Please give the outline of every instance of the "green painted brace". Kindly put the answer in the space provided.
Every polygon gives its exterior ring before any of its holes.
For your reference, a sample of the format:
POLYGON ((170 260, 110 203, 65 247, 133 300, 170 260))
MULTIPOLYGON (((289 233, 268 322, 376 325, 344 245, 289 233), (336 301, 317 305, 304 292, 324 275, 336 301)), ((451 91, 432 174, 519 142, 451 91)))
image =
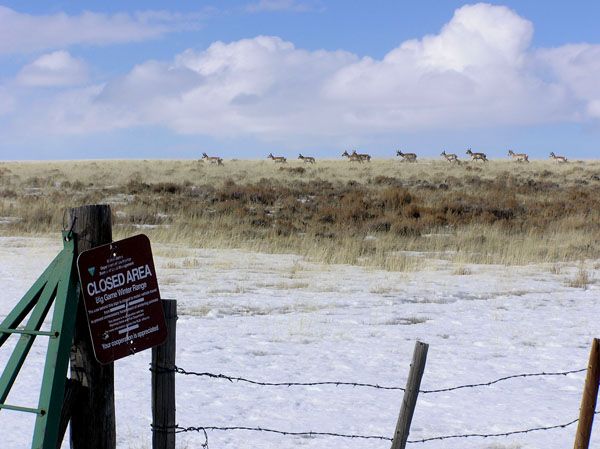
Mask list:
POLYGON ((63 405, 66 379, 79 295, 79 284, 75 265, 76 257, 76 235, 69 231, 64 231, 62 236, 64 247, 0 325, 0 348, 12 334, 21 334, 0 377, 0 409, 32 413, 36 416, 31 449, 55 449, 58 444, 60 415, 63 405), (24 363, 34 341, 37 336, 49 337, 44 370, 37 409, 33 408, 4 404, 24 363), (50 331, 40 330, 53 303, 54 309, 50 331), (24 326, 18 327, 29 316, 24 326))

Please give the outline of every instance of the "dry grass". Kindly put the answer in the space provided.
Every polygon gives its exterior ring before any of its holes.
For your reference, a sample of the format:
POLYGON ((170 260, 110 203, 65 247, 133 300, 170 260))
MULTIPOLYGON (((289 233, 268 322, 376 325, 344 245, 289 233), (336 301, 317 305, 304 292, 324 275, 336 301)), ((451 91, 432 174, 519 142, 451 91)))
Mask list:
POLYGON ((566 284, 570 287, 575 288, 587 289, 591 281, 590 275, 588 271, 581 265, 576 274, 572 279, 568 280, 566 284))
MULTIPOLYGON (((284 170, 266 161, 225 161, 225 167, 213 166, 196 161, 94 161, 27 163, 0 163, 0 233, 6 235, 57 232, 61 227, 65 208, 86 204, 111 203, 116 238, 140 232, 148 234, 154 241, 182 245, 181 257, 189 257, 184 247, 243 248, 262 252, 295 253, 323 262, 374 266, 396 271, 408 271, 422 268, 426 260, 418 253, 433 253, 460 265, 475 263, 525 264, 532 262, 559 262, 600 258, 600 162, 587 162, 557 165, 545 161, 517 164, 507 161, 493 161, 486 165, 465 163, 460 165, 437 161, 426 161, 413 164, 379 160, 368 164, 353 165, 345 161, 319 161, 312 167, 294 161, 284 170)), ((182 263, 187 269, 196 267, 197 262, 190 258, 182 263)))
POLYGON ((550 267, 550 273, 556 275, 557 275, 561 274, 562 270, 562 268, 559 264, 555 263, 550 267))
POLYGON ((456 275, 471 275, 472 273, 471 269, 462 265, 458 265, 453 271, 453 274, 456 275))

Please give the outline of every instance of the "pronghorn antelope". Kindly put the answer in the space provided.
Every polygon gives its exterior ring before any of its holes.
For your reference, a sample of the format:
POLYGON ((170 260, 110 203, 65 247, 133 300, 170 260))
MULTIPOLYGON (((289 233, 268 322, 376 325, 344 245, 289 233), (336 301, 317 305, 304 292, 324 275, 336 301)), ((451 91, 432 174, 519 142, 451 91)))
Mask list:
POLYGON ((444 149, 440 155, 447 161, 450 162, 455 163, 459 162, 458 158, 456 154, 447 154, 444 149))
POLYGON ((558 163, 567 163, 568 161, 568 159, 564 156, 558 156, 551 152, 549 157, 558 163))
POLYGON ((488 162, 487 156, 483 153, 475 152, 474 154, 470 148, 466 151, 466 154, 470 155, 472 161, 480 160, 484 162, 488 162))
POLYGON ((300 153, 298 159, 300 159, 304 161, 305 163, 309 163, 313 164, 316 162, 314 157, 306 156, 304 156, 301 154, 300 153))
POLYGON ((372 157, 368 154, 364 153, 365 154, 357 153, 356 150, 353 150, 352 156, 353 155, 354 155, 361 159, 361 161, 365 161, 370 162, 371 158, 372 157))
POLYGON ((273 160, 274 162, 279 163, 287 163, 287 159, 285 157, 281 156, 273 156, 272 153, 268 153, 270 154, 266 157, 269 159, 269 158, 273 160))
POLYGON ((402 158, 402 162, 416 162, 417 160, 417 155, 414 153, 403 153, 399 150, 396 152, 397 156, 403 157, 402 158))
POLYGON ((347 157, 350 162, 357 162, 362 163, 363 161, 361 157, 355 152, 354 152, 351 154, 350 154, 346 151, 343 152, 341 156, 343 157, 347 157))
POLYGON ((212 164, 223 165, 223 161, 222 158, 215 156, 208 156, 204 151, 203 154, 202 159, 212 164))
POLYGON ((529 162, 528 155, 524 153, 514 153, 511 149, 510 151, 509 149, 508 154, 514 161, 519 162, 529 162))

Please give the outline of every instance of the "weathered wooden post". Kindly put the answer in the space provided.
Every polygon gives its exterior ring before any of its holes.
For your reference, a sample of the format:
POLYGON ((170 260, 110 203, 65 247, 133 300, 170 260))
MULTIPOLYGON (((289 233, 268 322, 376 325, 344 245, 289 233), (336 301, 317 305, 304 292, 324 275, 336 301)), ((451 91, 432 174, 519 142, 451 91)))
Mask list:
POLYGON ((405 449, 416 404, 421 382, 425 367, 428 348, 428 344, 417 341, 415 347, 412 361, 400 412, 392 443, 391 449, 405 449))
POLYGON ((175 372, 171 371, 176 365, 176 332, 177 310, 177 301, 163 299, 162 303, 168 332, 166 341, 161 345, 152 348, 152 406, 153 426, 152 449, 175 449, 176 436, 173 429, 176 424, 175 389, 175 372))
POLYGON ((579 420, 575 440, 574 449, 588 449, 591 435, 600 381, 600 340, 596 338, 592 342, 586 379, 580 410, 579 420))
MULTIPOLYGON (((71 407, 72 412, 70 429, 72 449, 115 449, 116 443, 114 397, 114 372, 113 363, 103 365, 96 361, 91 342, 83 301, 79 300, 70 366, 72 379, 79 383, 83 388, 81 394, 76 395, 71 407)), ((88 205, 69 210, 69 222, 77 236, 77 254, 100 245, 112 242, 111 210, 109 205, 88 205)))

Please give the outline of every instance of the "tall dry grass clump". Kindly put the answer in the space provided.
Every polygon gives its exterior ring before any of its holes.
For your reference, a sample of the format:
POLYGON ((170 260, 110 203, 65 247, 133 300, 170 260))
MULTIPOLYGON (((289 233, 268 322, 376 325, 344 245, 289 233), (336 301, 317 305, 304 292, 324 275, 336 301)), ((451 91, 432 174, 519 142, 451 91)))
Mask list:
POLYGON ((590 273, 585 268, 582 263, 577 272, 573 278, 568 280, 566 284, 572 288, 576 288, 587 289, 592 280, 591 281, 590 273))

